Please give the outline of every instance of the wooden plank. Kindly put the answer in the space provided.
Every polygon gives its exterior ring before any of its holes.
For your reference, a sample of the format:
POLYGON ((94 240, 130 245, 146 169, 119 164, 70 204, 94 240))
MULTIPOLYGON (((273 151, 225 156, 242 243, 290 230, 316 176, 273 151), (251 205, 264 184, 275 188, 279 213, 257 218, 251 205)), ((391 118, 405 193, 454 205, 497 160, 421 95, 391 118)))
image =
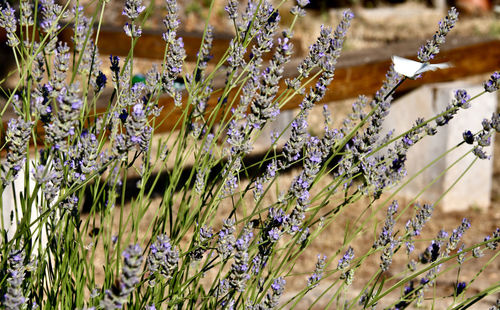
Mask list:
MULTIPOLYGON (((100 31, 98 43, 99 51, 101 55, 107 55, 124 56, 128 55, 131 45, 131 41, 130 37, 126 36, 122 28, 103 26, 100 31)), ((134 57, 163 60, 166 44, 162 37, 163 31, 154 29, 145 29, 137 40, 134 50, 134 57)), ((199 32, 188 32, 180 30, 176 35, 183 38, 184 46, 186 53, 186 61, 194 63, 197 59, 197 54, 200 47, 203 33, 199 32)), ((234 36, 229 33, 225 33, 215 32, 214 35, 211 53, 213 57, 212 63, 216 63, 222 58, 229 46, 230 41, 234 36)), ((71 40, 73 34, 73 26, 69 25, 60 32, 59 39, 66 42, 72 47, 71 40)), ((302 45, 300 39, 291 39, 295 47, 295 57, 302 56, 304 52, 300 49, 302 45)), ((266 53, 263 59, 270 59, 272 53, 266 53)))

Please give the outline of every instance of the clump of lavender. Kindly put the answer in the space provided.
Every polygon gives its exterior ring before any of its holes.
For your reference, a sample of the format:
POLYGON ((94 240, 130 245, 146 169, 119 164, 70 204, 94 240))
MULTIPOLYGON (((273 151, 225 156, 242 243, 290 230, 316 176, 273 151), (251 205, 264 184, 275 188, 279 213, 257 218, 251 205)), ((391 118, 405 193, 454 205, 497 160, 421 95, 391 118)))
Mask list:
MULTIPOLYGON (((470 223, 466 221, 449 236, 444 230, 415 258, 413 245, 432 213, 432 205, 416 205, 417 215, 406 224, 406 234, 395 229, 397 201, 389 205, 385 222, 371 249, 354 260, 353 243, 346 242, 335 269, 327 271, 327 257, 320 255, 304 290, 289 300, 283 300, 285 281, 292 281, 299 256, 342 211, 364 195, 376 201, 384 191, 405 176, 406 152, 426 135, 434 135, 439 127, 451 122, 457 112, 470 106, 471 96, 461 89, 435 121, 418 119, 412 129, 399 138, 381 134, 383 121, 389 110, 393 92, 404 80, 391 67, 381 88, 374 97, 360 96, 340 128, 334 128, 326 109, 325 133, 321 138, 310 132, 308 117, 312 108, 323 99, 334 77, 335 69, 353 14, 346 9, 337 28, 324 25, 302 61, 298 61, 295 77, 286 71, 292 58, 294 25, 306 12, 307 0, 298 0, 291 10, 293 20, 289 28, 282 26, 281 8, 266 0, 249 0, 243 9, 237 1, 229 0, 226 9, 236 32, 222 58, 209 67, 216 29, 207 24, 192 72, 186 73, 184 63, 186 56, 176 0, 165 0, 165 62, 148 70, 144 82, 135 83, 134 51, 127 57, 110 56, 110 75, 102 67, 96 40, 108 1, 98 2, 102 13, 87 18, 89 8, 61 6, 52 0, 39 0, 36 7, 29 1, 21 0, 18 27, 15 10, 7 4, 0 9, 0 26, 6 29, 7 39, 17 57, 20 80, 8 100, 17 116, 10 121, 6 132, 7 157, 2 172, 1 192, 29 160, 34 191, 24 189, 9 216, 14 235, 2 236, 1 253, 11 253, 0 258, 3 267, 2 305, 8 308, 69 307, 78 309, 179 308, 272 309, 291 306, 319 284, 324 277, 338 271, 342 289, 335 294, 336 307, 352 308, 358 300, 339 302, 346 287, 353 283, 354 271, 371 255, 381 255, 380 269, 359 300, 368 309, 385 296, 385 274, 401 246, 406 241, 408 260, 407 280, 423 274, 419 284, 410 281, 393 307, 403 308, 420 299, 440 274, 440 263, 453 255, 470 223), (290 125, 292 134, 282 149, 275 141, 282 133, 273 133, 272 147, 261 161, 248 163, 256 136, 279 114, 284 105, 298 97, 301 110, 290 125), (169 122, 160 112, 177 115, 173 130, 155 148, 154 129, 169 122), (104 288, 98 288, 94 260, 103 248, 104 288), (61 41, 58 33, 64 23, 74 24, 73 44, 61 41), (151 243, 143 264, 143 251, 138 244, 123 248, 122 240, 140 239, 151 243), (285 170, 292 167, 297 172, 290 187, 284 189, 280 178, 285 170), (40 266, 24 265, 24 251, 36 256, 40 266), (210 228, 220 217, 226 218, 217 234, 210 228), (323 189, 317 187, 326 175, 334 180, 323 189), (38 151, 34 156, 26 151, 32 139, 38 151), (139 230, 147 220, 149 236, 139 230), (277 199, 265 196, 276 188, 277 199), (165 99, 174 101, 172 107, 162 105, 165 99), (141 179, 130 187, 130 176, 141 179), (154 204, 154 196, 162 196, 158 207, 154 204), (146 209, 156 207, 150 219, 146 209), (23 251, 15 250, 19 244, 26 244, 23 251), (343 196, 332 196, 335 191, 343 191, 343 196), (185 167, 193 157, 193 167, 185 167), (424 275, 419 268, 428 268, 424 275)), ((125 0, 122 14, 129 20, 124 29, 134 47, 149 13, 141 0, 125 0)), ((490 138, 500 127, 499 114, 483 121, 481 132, 464 132, 464 143, 472 144, 477 157, 487 157, 482 148, 490 144, 490 138)), ((457 12, 452 8, 435 35, 419 52, 420 61, 428 62, 435 56, 449 31, 456 22, 457 12)), ((466 247, 462 243, 456 255, 461 266, 467 257, 480 257, 498 249, 498 229, 479 246, 466 247)), ((345 234, 346 241, 370 229, 357 220, 345 234)), ((455 297, 470 289, 472 281, 456 277, 455 297)), ((484 83, 485 93, 498 90, 498 72, 484 83)))

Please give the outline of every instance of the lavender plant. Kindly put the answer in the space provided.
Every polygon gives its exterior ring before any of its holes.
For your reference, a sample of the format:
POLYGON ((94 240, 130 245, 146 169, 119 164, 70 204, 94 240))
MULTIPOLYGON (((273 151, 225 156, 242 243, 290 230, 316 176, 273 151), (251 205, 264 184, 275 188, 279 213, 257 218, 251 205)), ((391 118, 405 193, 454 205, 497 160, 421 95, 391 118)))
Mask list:
MULTIPOLYGON (((4 28, 16 62, 18 78, 15 89, 1 89, 8 96, 1 113, 3 122, 9 110, 16 116, 8 120, 3 135, 0 193, 20 192, 12 202, 1 201, 0 302, 6 309, 171 309, 264 309, 295 308, 307 298, 310 307, 327 298, 323 308, 373 308, 378 304, 394 309, 403 309, 412 304, 444 298, 452 308, 465 308, 500 290, 499 282, 491 284, 478 293, 467 291, 479 275, 493 265, 498 255, 499 229, 475 244, 465 244, 462 237, 472 224, 466 219, 450 233, 443 230, 424 248, 418 247, 426 224, 432 217, 433 205, 412 203, 403 208, 386 192, 405 177, 406 152, 423 138, 436 133, 481 94, 470 95, 460 89, 445 111, 429 119, 419 119, 401 136, 382 135, 382 122, 389 112, 393 93, 405 80, 391 65, 381 88, 372 97, 360 96, 340 128, 334 127, 325 108, 325 132, 321 137, 309 133, 308 116, 334 82, 335 68, 354 15, 347 9, 335 29, 325 24, 292 78, 284 75, 294 54, 293 38, 296 21, 306 14, 307 0, 298 0, 291 9, 292 23, 284 26, 279 13, 283 2, 248 0, 243 8, 239 1, 229 0, 225 8, 235 33, 224 56, 215 63, 211 55, 215 29, 207 22, 193 71, 186 72, 184 41, 178 34, 180 12, 174 0, 165 0, 164 62, 148 71, 145 82, 134 83, 134 49, 145 21, 154 9, 138 0, 126 0, 122 13, 128 21, 123 28, 131 42, 129 56, 98 55, 99 30, 109 1, 98 1, 94 17, 86 16, 84 7, 57 4, 51 0, 21 0, 19 13, 7 3, 0 9, 0 27, 4 28), (283 147, 277 147, 277 132, 268 151, 256 162, 247 161, 258 137, 292 98, 301 100, 299 112, 289 125, 291 132, 283 147), (339 224, 347 208, 357 208, 362 197, 368 204, 344 232, 343 244, 327 253, 315 253, 317 260, 304 277, 301 262, 306 261, 313 243, 324 238, 326 229, 339 224), (435 296, 436 279, 454 271, 457 278, 452 295, 435 296), (484 256, 490 258, 473 278, 463 280, 460 271, 467 262, 484 256), (156 132, 172 115, 176 115, 172 131, 158 139, 156 132), (357 249, 354 241, 371 232, 374 240, 372 247, 357 249), (74 27, 72 42, 60 42, 57 33, 63 27, 74 27), (356 272, 376 260, 372 277, 356 278, 356 272), (378 209, 388 208, 384 219, 375 217, 378 209), (15 179, 24 179, 24 188, 13 187, 15 179), (167 97, 171 106, 162 106, 167 97)), ((482 122, 483 129, 476 133, 466 130, 462 144, 472 144, 471 152, 484 161, 489 157, 484 151, 494 133, 500 131, 500 116, 496 114, 482 122)), ((418 52, 419 61, 428 62, 436 55, 459 15, 452 7, 434 35, 418 52)), ((500 75, 497 71, 484 84, 484 93, 498 91, 500 75)))

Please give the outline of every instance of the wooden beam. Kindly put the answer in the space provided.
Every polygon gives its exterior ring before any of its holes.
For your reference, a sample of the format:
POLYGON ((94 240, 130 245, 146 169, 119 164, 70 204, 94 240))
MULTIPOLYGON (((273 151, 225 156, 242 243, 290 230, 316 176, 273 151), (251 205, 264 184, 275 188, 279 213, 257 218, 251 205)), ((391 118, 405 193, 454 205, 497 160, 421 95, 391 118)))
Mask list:
MULTIPOLYGON (((100 31, 98 43, 99 51, 101 55, 106 55, 125 56, 129 54, 131 43, 131 38, 126 36, 122 28, 106 26, 102 26, 100 31)), ((134 57, 163 60, 166 44, 162 38, 163 30, 145 29, 137 40, 134 50, 134 57)), ((186 51, 186 61, 194 63, 197 59, 197 54, 201 45, 203 33, 199 32, 188 32, 180 30, 176 35, 183 38, 184 48, 186 51)), ((211 54, 213 56, 212 63, 216 63, 222 58, 229 46, 229 44, 234 35, 227 33, 215 32, 213 36, 213 42, 211 54)), ((60 32, 59 39, 66 42, 72 49, 73 26, 69 25, 60 32)), ((302 56, 303 52, 301 48, 302 45, 300 39, 291 39, 294 45, 295 57, 302 56)), ((272 53, 266 53, 264 59, 270 59, 272 53)))

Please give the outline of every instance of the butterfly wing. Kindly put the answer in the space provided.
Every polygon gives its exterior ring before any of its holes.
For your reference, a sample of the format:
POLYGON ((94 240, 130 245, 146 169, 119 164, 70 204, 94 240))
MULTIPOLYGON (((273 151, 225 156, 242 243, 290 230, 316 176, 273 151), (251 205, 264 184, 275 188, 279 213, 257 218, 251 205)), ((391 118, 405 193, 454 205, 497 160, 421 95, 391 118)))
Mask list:
MULTIPOLYGON (((426 67, 422 63, 404 58, 396 56, 392 56, 392 60, 394 64, 394 70, 398 73, 407 77, 411 78, 416 75, 424 71, 418 72, 424 67, 426 67)), ((428 69, 428 70, 432 70, 433 69, 428 69)))
POLYGON ((440 63, 436 64, 424 64, 424 66, 415 73, 418 74, 428 71, 435 71, 438 69, 445 69, 451 67, 451 64, 447 63, 440 63))

